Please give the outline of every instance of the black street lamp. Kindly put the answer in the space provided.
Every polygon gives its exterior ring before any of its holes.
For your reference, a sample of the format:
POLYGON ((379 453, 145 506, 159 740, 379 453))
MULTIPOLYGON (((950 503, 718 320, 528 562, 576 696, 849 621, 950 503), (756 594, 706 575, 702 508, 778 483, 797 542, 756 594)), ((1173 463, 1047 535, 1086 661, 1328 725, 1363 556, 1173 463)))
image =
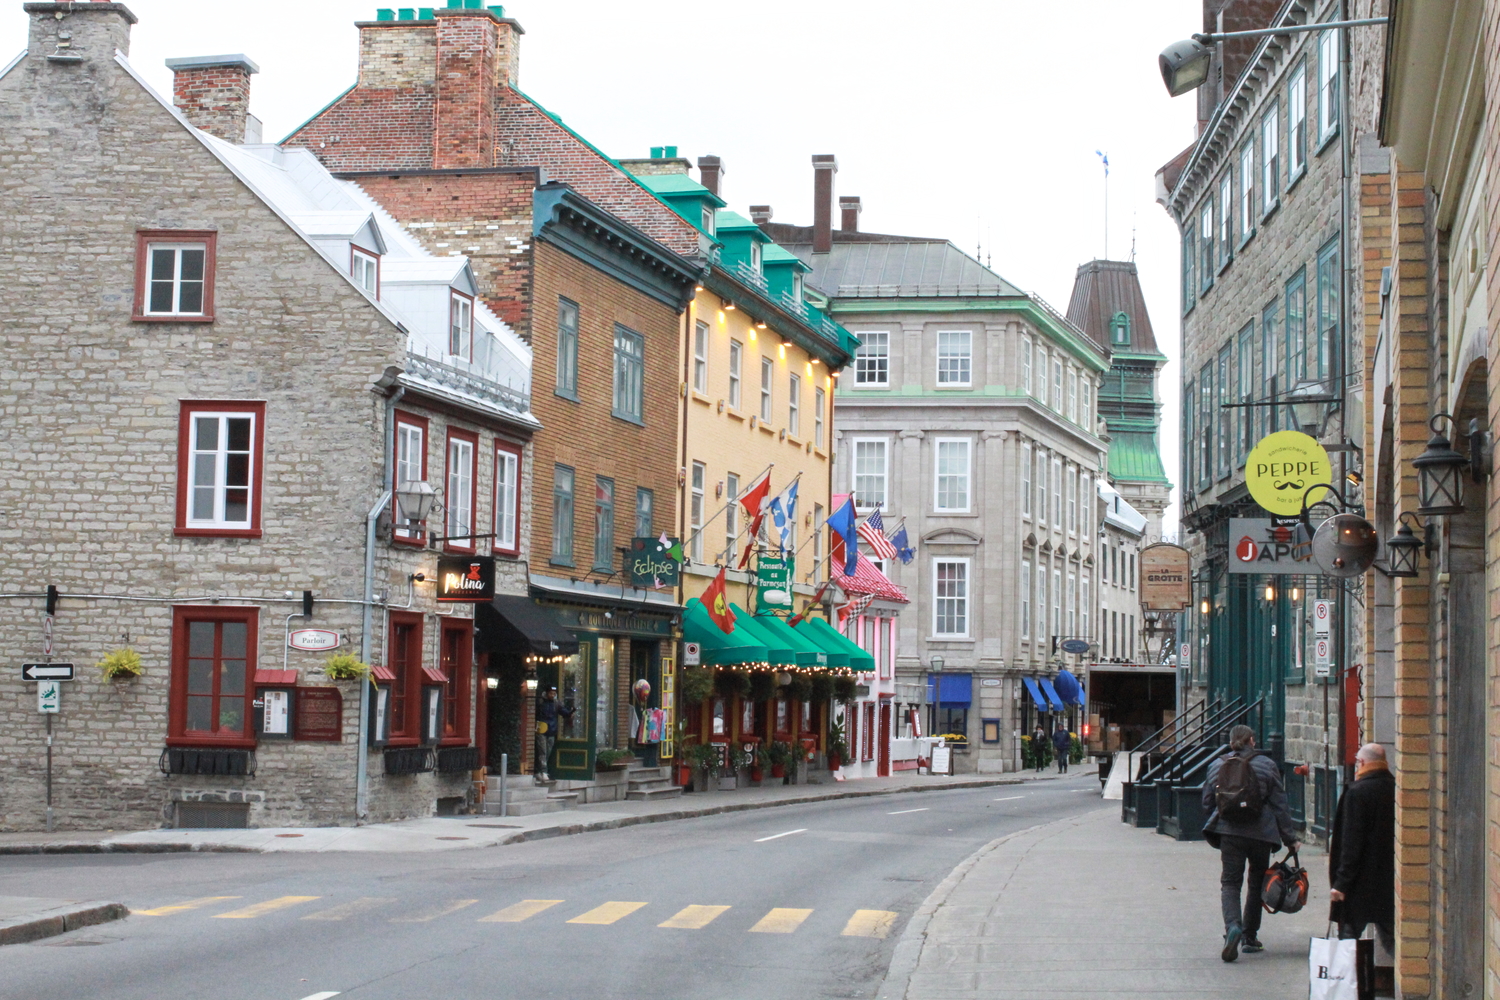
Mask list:
POLYGON ((1389 555, 1389 567, 1386 571, 1388 576, 1410 578, 1418 576, 1418 567, 1419 552, 1425 547, 1424 542, 1416 538, 1411 528, 1403 519, 1415 516, 1408 512, 1403 512, 1398 521, 1398 528, 1395 536, 1386 542, 1389 555))
POLYGON ((1462 471, 1469 463, 1466 458, 1452 449, 1449 439, 1436 427, 1439 420, 1453 421, 1448 413, 1438 413, 1430 419, 1429 426, 1433 432, 1425 451, 1411 462, 1418 472, 1419 503, 1416 514, 1427 516, 1440 516, 1464 513, 1462 471))

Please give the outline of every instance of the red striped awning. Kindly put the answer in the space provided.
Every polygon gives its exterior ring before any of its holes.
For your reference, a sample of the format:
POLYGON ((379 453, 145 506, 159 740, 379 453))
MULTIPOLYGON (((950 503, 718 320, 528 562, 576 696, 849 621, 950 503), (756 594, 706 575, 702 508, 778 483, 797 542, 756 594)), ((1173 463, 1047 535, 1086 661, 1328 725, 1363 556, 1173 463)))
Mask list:
POLYGON ((834 568, 833 579, 848 595, 868 595, 878 599, 904 604, 909 603, 909 599, 903 590, 889 579, 883 572, 870 562, 864 554, 860 553, 857 558, 855 574, 846 575, 834 568))
POLYGON ((371 667, 373 677, 377 682, 388 683, 393 683, 396 679, 396 674, 388 667, 376 664, 371 667))

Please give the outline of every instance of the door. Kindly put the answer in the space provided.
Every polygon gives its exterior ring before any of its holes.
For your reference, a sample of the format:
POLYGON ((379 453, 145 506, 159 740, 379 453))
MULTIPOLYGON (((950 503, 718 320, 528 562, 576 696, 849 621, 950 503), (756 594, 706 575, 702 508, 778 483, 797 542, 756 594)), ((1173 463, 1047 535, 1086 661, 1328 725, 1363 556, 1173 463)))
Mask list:
POLYGON ((885 777, 891 774, 891 744, 892 706, 889 701, 881 701, 879 709, 879 732, 876 750, 877 758, 877 776, 885 777))
POLYGON ((559 716, 557 737, 548 773, 554 778, 569 780, 592 780, 594 776, 597 685, 595 666, 597 651, 594 640, 581 638, 579 652, 566 657, 561 663, 539 667, 540 693, 550 683, 558 687, 558 698, 564 709, 571 710, 571 716, 559 716))

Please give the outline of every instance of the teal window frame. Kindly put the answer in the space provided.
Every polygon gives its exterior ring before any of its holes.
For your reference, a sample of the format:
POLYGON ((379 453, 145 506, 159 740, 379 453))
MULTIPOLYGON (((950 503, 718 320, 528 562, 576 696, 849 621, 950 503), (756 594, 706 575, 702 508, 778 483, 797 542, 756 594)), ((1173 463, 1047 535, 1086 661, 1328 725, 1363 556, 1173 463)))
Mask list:
MULTIPOLYGON (((1265 306, 1261 314, 1260 383, 1261 400, 1268 400, 1272 394, 1272 382, 1278 370, 1277 353, 1280 300, 1278 296, 1265 306)), ((1257 407, 1260 437, 1272 433, 1279 428, 1278 408, 1273 406, 1257 407)))
POLYGON ((572 467, 559 464, 554 466, 553 488, 552 549, 550 561, 553 565, 574 566, 574 520, 576 473, 572 467))
POLYGON ((1230 476, 1233 466, 1232 437, 1233 425, 1222 405, 1227 402, 1232 382, 1232 367, 1233 353, 1231 343, 1227 343, 1218 351, 1215 385, 1214 414, 1216 421, 1216 471, 1218 479, 1230 476))
POLYGON ((1202 366, 1199 373, 1199 421, 1197 438, 1200 448, 1198 474, 1198 485, 1201 490, 1212 484, 1214 464, 1214 431, 1215 427, 1213 407, 1215 396, 1214 362, 1210 361, 1202 366))
POLYGON ((1195 266, 1196 259, 1195 236, 1195 226, 1190 222, 1183 228, 1182 247, 1182 312, 1184 316, 1192 311, 1196 303, 1195 266))
POLYGON ((580 306, 565 297, 559 297, 557 317, 557 362, 555 394, 575 402, 579 401, 577 384, 578 370, 578 342, 580 306))
POLYGON ((614 348, 612 416, 633 423, 644 425, 644 380, 645 364, 643 335, 617 322, 614 329, 614 348))
POLYGON ((1285 348, 1285 384, 1281 387, 1283 396, 1307 376, 1306 358, 1307 342, 1306 289, 1306 267, 1300 267, 1285 285, 1283 320, 1285 348))
POLYGON ((1111 334, 1111 345, 1116 346, 1129 346, 1131 342, 1131 325, 1129 315, 1123 311, 1119 311, 1112 317, 1110 326, 1111 334))
MULTIPOLYGON (((1238 402, 1248 402, 1254 395, 1254 364, 1253 353, 1254 321, 1250 320, 1239 333, 1237 341, 1236 379, 1238 402)), ((1227 412, 1233 414, 1235 445, 1235 467, 1244 467, 1250 445, 1251 429, 1246 413, 1253 413, 1253 409, 1247 408, 1227 412)))
POLYGON ((1199 271, 1199 292, 1200 296, 1210 290, 1214 284, 1215 266, 1215 207, 1213 193, 1209 193, 1199 210, 1199 248, 1200 254, 1199 271))
POLYGON ((1196 398, 1194 381, 1190 379, 1184 384, 1182 405, 1183 415, 1183 427, 1182 440, 1185 445, 1181 448, 1182 470, 1182 481, 1190 490, 1195 482, 1194 473, 1194 453, 1196 448, 1194 435, 1196 398))
POLYGON ((1339 236, 1335 235, 1318 252, 1316 260, 1317 302, 1314 335, 1315 342, 1314 351, 1317 367, 1313 377, 1326 381, 1336 370, 1340 342, 1339 335, 1341 327, 1340 250, 1339 236))

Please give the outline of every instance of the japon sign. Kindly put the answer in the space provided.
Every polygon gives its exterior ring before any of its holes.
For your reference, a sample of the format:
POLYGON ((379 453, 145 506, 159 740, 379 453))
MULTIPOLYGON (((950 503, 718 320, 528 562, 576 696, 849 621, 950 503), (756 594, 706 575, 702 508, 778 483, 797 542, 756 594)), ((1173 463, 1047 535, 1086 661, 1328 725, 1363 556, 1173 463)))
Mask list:
POLYGON ((1271 519, 1236 519, 1230 519, 1228 538, 1229 549, 1228 570, 1231 574, 1265 574, 1284 575, 1317 574, 1321 571, 1312 560, 1311 545, 1300 536, 1295 526, 1278 524, 1271 519))
POLYGON ((438 559, 437 578, 437 601, 442 602, 487 603, 493 600, 495 592, 495 566, 493 557, 475 556, 471 557, 442 557, 438 559))
POLYGON ((1139 554, 1140 590, 1142 607, 1148 610, 1167 611, 1181 611, 1191 605, 1191 562, 1188 550, 1172 543, 1158 543, 1143 548, 1139 554))

